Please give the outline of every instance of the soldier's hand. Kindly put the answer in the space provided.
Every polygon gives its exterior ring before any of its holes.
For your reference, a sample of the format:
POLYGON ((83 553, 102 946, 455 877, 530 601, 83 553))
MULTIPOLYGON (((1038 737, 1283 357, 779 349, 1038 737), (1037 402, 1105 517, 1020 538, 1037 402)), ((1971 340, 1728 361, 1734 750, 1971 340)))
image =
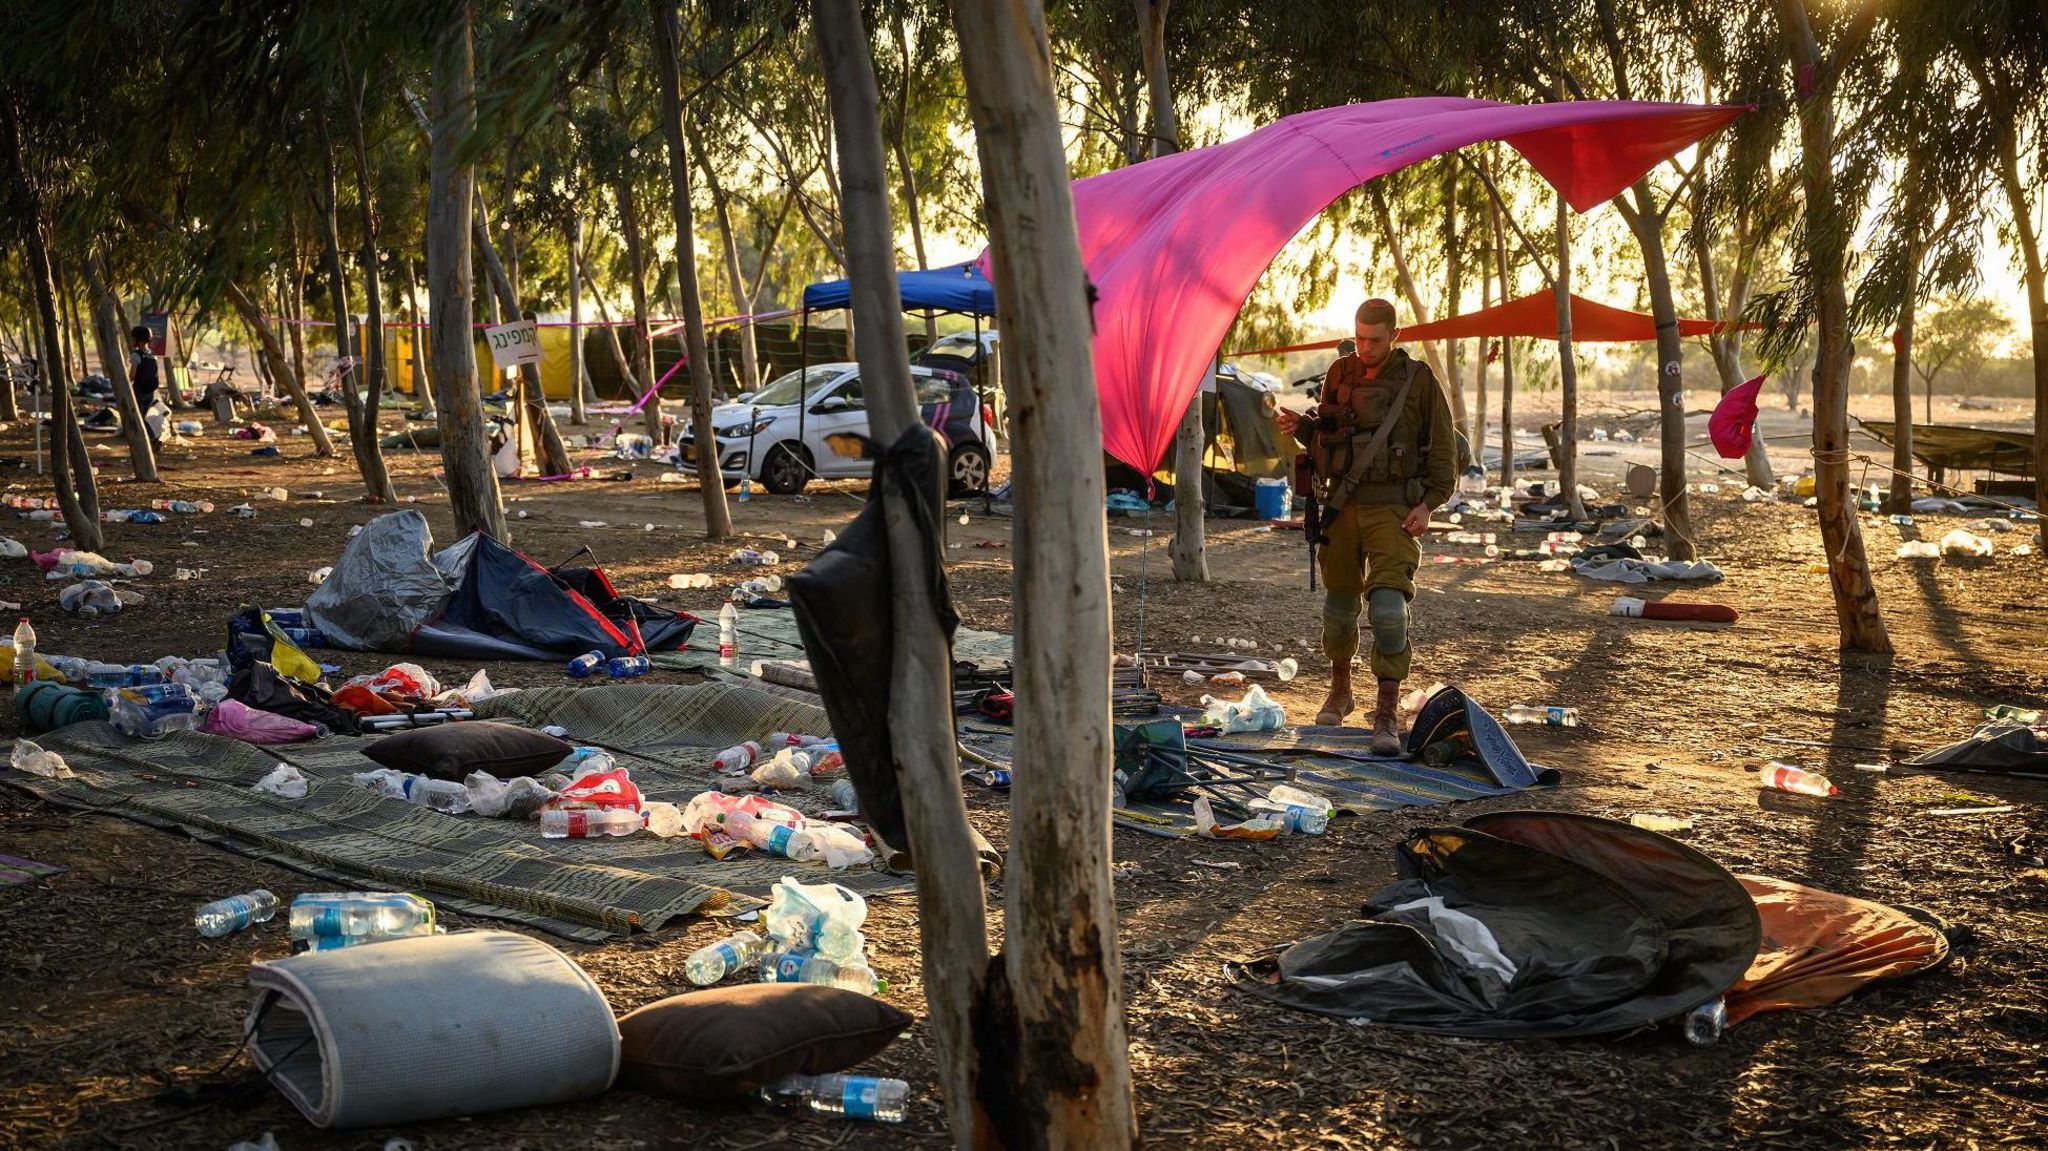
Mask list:
POLYGON ((1296 431, 1301 421, 1300 413, 1287 409, 1280 409, 1276 414, 1276 423, 1279 429, 1283 434, 1292 436, 1296 431))
POLYGON ((1428 528, 1430 509, 1425 503, 1419 503, 1414 506, 1403 520, 1401 526, 1406 533, 1414 537, 1421 537, 1428 528))

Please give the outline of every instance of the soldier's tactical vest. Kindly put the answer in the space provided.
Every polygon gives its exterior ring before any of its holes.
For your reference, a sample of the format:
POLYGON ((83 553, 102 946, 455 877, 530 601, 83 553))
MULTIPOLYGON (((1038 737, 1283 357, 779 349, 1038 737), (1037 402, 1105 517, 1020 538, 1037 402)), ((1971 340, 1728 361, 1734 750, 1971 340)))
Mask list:
POLYGON ((1320 410, 1339 406, 1351 411, 1350 428, 1330 431, 1317 428, 1311 447, 1319 498, 1338 507, 1345 503, 1382 503, 1410 505, 1420 500, 1427 469, 1429 387, 1434 386, 1428 367, 1397 347, 1382 366, 1377 378, 1368 378, 1366 366, 1354 355, 1334 361, 1318 401, 1320 410), (1364 469, 1354 490, 1344 490, 1354 464, 1385 420, 1398 419, 1381 454, 1364 469), (1412 375, 1403 414, 1391 411, 1394 398, 1412 375))

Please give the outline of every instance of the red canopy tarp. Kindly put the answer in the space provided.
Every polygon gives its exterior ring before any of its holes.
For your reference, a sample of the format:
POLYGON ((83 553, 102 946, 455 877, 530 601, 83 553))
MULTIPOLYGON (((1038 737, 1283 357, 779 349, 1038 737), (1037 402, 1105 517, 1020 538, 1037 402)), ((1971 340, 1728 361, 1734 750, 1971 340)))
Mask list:
MULTIPOLYGON (((1510 337, 1554 338, 1558 332, 1555 296, 1545 291, 1467 314, 1402 328, 1399 337, 1405 341, 1510 337)), ((1657 338, 1653 316, 1613 307, 1572 294, 1570 298, 1574 342, 1648 342, 1657 338)), ((1682 337, 1704 336, 1727 330, 1755 330, 1762 324, 1729 324, 1697 319, 1679 319, 1678 326, 1682 337)), ((1334 348, 1342 338, 1302 344, 1235 352, 1234 356, 1266 355, 1334 348)))
POLYGON ((1506 140, 1582 213, 1617 194, 1655 165, 1717 131, 1743 111, 1740 107, 1617 101, 1579 101, 1523 106, 1463 98, 1429 97, 1347 105, 1289 116, 1232 142, 1154 159, 1074 183, 1074 206, 1084 264, 1098 294, 1093 354, 1107 452, 1146 473, 1159 461, 1233 319, 1270 262, 1312 218, 1353 187, 1412 164, 1484 140, 1506 140))

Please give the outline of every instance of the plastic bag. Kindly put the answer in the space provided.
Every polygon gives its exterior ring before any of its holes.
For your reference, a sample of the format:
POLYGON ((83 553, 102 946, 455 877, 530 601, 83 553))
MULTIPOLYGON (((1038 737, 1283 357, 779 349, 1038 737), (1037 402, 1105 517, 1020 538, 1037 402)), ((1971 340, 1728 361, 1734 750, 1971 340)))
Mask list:
MULTIPOLYGON (((487 669, 479 669, 463 687, 443 690, 432 696, 432 702, 441 707, 472 707, 488 699, 517 692, 518 688, 499 689, 491 684, 487 669)), ((399 665, 406 667, 413 665, 399 665)))
POLYGON ((309 784, 298 768, 281 763, 253 786, 252 790, 289 799, 304 799, 308 792, 309 784))
POLYGON ((259 745, 295 743, 316 737, 321 732, 314 724, 248 706, 237 700, 222 698, 206 716, 201 731, 259 745))
POLYGON ((1253 732, 1279 729, 1286 724, 1285 710, 1267 695, 1259 685, 1253 684, 1241 700, 1233 702, 1204 695, 1202 701, 1205 706, 1205 721, 1222 729, 1223 733, 1253 732))
POLYGON ((811 822, 792 841, 792 857, 801 860, 823 860, 833 869, 838 870, 872 861, 874 853, 864 840, 843 825, 831 822, 811 822))
POLYGON ((651 833, 662 838, 674 838, 684 834, 684 826, 681 813, 675 804, 661 801, 652 801, 645 804, 643 810, 646 829, 651 833))
POLYGON ((1988 538, 1959 528, 1950 531, 1941 538, 1939 546, 1942 555, 1951 558, 1984 558, 1994 555, 1994 543, 1988 538))
POLYGON ((50 779, 67 780, 77 777, 60 754, 45 749, 31 740, 20 739, 15 742, 11 755, 11 764, 15 769, 50 779))
POLYGON ((556 795, 547 806, 551 808, 626 808, 637 811, 642 805, 641 793, 632 781, 626 768, 617 767, 609 770, 581 776, 556 795))
POLYGON ((788 789, 806 786, 810 783, 809 773, 798 766, 792 753, 792 749, 784 749, 769 760, 756 766, 749 774, 753 781, 765 788, 788 789))
POLYGON ((472 811, 487 818, 527 819, 553 799, 556 793, 532 777, 516 777, 503 781, 486 772, 471 772, 464 781, 472 811))

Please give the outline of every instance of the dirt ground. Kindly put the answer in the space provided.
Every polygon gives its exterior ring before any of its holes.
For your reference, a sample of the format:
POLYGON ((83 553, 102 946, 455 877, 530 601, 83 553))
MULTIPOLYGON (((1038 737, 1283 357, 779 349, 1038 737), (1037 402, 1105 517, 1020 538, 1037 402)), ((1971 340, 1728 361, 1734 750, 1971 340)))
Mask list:
MULTIPOLYGON (((1584 727, 1515 732, 1531 757, 1564 769, 1564 785, 1492 801, 1336 820, 1326 836, 1259 844, 1173 842, 1116 831, 1115 854, 1139 869, 1117 885, 1133 1069, 1147 1141, 1181 1147, 1976 1147, 2048 1145, 2047 913, 2048 784, 1853 768, 1962 738, 1986 703, 2048 703, 2048 593, 2042 558, 2007 555, 2021 531, 1998 536, 1999 556, 1967 565, 1892 559, 1901 529, 1866 526, 1896 657, 1840 659, 1813 515, 1791 504, 1742 504, 1735 485, 1694 505, 1703 547, 1728 580, 1659 594, 1736 606, 1742 621, 1720 629, 1662 625, 1607 616, 1616 588, 1512 563, 1424 566, 1414 616, 1418 684, 1442 678, 1496 708, 1520 701, 1577 706, 1584 727), (1687 1046, 1672 1027, 1616 1040, 1514 1043, 1431 1038, 1349 1025, 1274 1008, 1230 988, 1221 961, 1335 925, 1391 877, 1391 849, 1409 830, 1509 807, 1691 814, 1698 826, 1683 837, 1729 866, 1931 910, 1956 926, 1956 959, 1946 970, 1823 1010, 1760 1016, 1705 1050, 1687 1046), (1843 791, 1830 801, 1758 791, 1751 769, 1774 758, 1825 771, 1843 791), (1936 818, 1930 808, 2010 802, 2007 814, 1936 818)), ((236 1058, 248 962, 286 953, 280 925, 206 941, 189 924, 195 903, 262 885, 284 897, 332 884, 124 821, 58 809, 0 787, 0 851, 70 868, 43 884, 0 888, 0 1147, 221 1148, 271 1129, 285 1150, 377 1147, 399 1134, 421 1149, 945 1146, 928 1030, 922 1021, 865 1070, 905 1077, 914 1088, 908 1124, 890 1129, 749 1107, 705 1111, 622 1090, 568 1106, 371 1132, 317 1132, 236 1058), (161 1096, 213 1083, 192 1102, 161 1096)), ((313 460, 306 439, 287 436, 269 461, 214 432, 169 451, 161 485, 127 483, 120 453, 100 452, 103 506, 133 507, 159 495, 212 499, 222 510, 157 526, 110 525, 108 551, 153 559, 141 607, 92 622, 62 615, 55 591, 26 560, 0 564, 0 598, 24 602, 48 651, 124 661, 214 651, 237 603, 300 603, 309 570, 332 562, 350 526, 372 519, 346 458, 313 460), (259 509, 252 521, 224 509, 247 498, 259 509), (207 569, 198 581, 173 581, 176 566, 207 569)), ((1145 635, 1152 647, 1208 647, 1219 637, 1248 637, 1302 658, 1304 675, 1278 695, 1296 718, 1313 712, 1327 667, 1312 647, 1318 620, 1299 537, 1240 521, 1210 522, 1211 583, 1176 586, 1162 554, 1169 517, 1110 523, 1120 651, 1136 643, 1141 586, 1145 635)), ((714 609, 718 591, 669 591, 670 572, 733 572, 701 538, 695 485, 660 484, 643 463, 632 481, 511 486, 516 545, 550 563, 588 544, 624 590, 687 609, 714 609)), ((554 942, 589 970, 620 1012, 684 989, 683 958, 720 928, 698 921, 594 948, 554 942)), ((1009 551, 972 545, 1009 539, 1009 523, 967 503, 948 522, 955 594, 970 625, 1009 629, 1009 551)), ((859 510, 860 484, 734 506, 740 530, 810 545, 859 510)), ((914 900, 876 899, 867 934, 891 1002, 922 1015, 914 900)), ((432 454, 393 453, 395 478, 446 541, 451 529, 432 454)), ((1004 800, 970 785, 971 816, 998 846, 1005 842, 1004 800)), ((501 685, 559 683, 553 665, 490 665, 501 685)), ((1588 480, 1601 485, 1623 456, 1588 456, 1588 480)), ((46 549, 50 526, 16 522, 17 539, 46 549)), ((29 454, 24 427, 0 436, 0 454, 29 454)), ((348 675, 383 666, 369 655, 338 655, 348 675)), ((474 668, 429 661, 429 669, 459 682, 474 668)), ((1773 414, 1765 433, 1797 431, 1797 420, 1773 414)), ((1173 682, 1163 693, 1186 703, 1201 692, 1173 682)), ((1934 538, 1952 524, 1929 522, 1905 532, 1934 538)), ((33 471, 4 477, 39 491, 33 471)))

